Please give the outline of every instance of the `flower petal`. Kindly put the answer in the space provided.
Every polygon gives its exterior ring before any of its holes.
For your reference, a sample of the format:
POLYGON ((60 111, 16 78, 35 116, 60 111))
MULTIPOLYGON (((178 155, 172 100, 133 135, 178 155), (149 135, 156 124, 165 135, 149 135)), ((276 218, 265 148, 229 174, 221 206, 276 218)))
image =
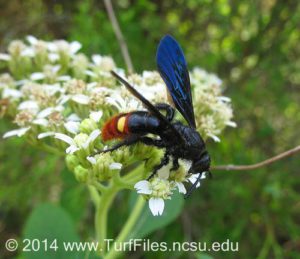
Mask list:
POLYGON ((71 77, 67 75, 62 75, 64 76, 60 76, 56 79, 59 81, 67 81, 71 80, 71 77))
POLYGON ((95 157, 89 156, 87 156, 86 159, 92 164, 96 164, 96 160, 95 157))
POLYGON ((192 161, 191 160, 181 159, 179 160, 180 164, 181 165, 182 165, 186 173, 187 172, 190 170, 190 169, 192 165, 192 161))
POLYGON ((56 62, 55 61, 59 60, 59 55, 56 53, 49 53, 48 58, 49 56, 49 60, 52 62, 56 62))
POLYGON ((208 136, 212 138, 215 142, 220 142, 221 141, 220 138, 213 134, 207 134, 208 136))
POLYGON ((77 114, 73 113, 67 117, 67 121, 71 121, 80 122, 81 120, 81 119, 77 114))
POLYGON ((90 114, 90 118, 94 120, 95 122, 99 122, 103 114, 103 112, 101 111, 97 111, 99 112, 92 111, 90 114))
POLYGON ((86 141, 82 146, 83 148, 87 148, 91 142, 92 142, 100 135, 101 131, 98 129, 95 130, 91 133, 86 141))
POLYGON ((4 53, 0 53, 0 60, 7 61, 9 61, 11 59, 10 55, 4 53))
POLYGON ((157 198, 151 197, 149 201, 149 207, 151 211, 154 216, 162 215, 164 208, 164 200, 161 198, 157 198))
POLYGON ((95 63, 93 64, 99 65, 100 64, 102 60, 102 56, 97 54, 96 55, 92 55, 92 61, 95 63))
POLYGON ((18 90, 15 89, 5 88, 2 93, 2 97, 5 98, 18 98, 22 97, 22 92, 18 90))
POLYGON ((36 137, 39 139, 40 139, 50 136, 54 136, 55 134, 55 132, 43 132, 45 133, 41 133, 36 137))
MULTIPOLYGON (((197 180, 200 174, 200 173, 196 174, 192 174, 188 179, 193 185, 197 180)), ((206 177, 206 173, 204 171, 201 175, 201 176, 200 180, 207 178, 206 177)), ((200 187, 201 183, 200 183, 201 181, 199 181, 196 186, 196 188, 200 187)))
POLYGON ((39 108, 39 106, 37 102, 33 101, 28 100, 30 101, 25 101, 19 104, 18 109, 19 110, 38 110, 39 108))
POLYGON ((32 121, 33 124, 47 127, 49 123, 47 119, 43 118, 39 118, 32 121))
POLYGON ((79 103, 80 104, 85 104, 83 105, 89 104, 90 98, 87 96, 82 94, 78 94, 73 96, 72 97, 71 99, 75 102, 79 103))
POLYGON ((20 137, 24 135, 30 128, 31 127, 25 127, 27 128, 22 128, 14 130, 9 131, 4 134, 3 137, 4 138, 8 138, 13 136, 17 136, 20 137))
POLYGON ((71 54, 75 54, 82 46, 78 41, 74 41, 70 43, 70 50, 71 54))
POLYGON ((66 150, 67 155, 68 154, 72 154, 78 150, 80 149, 78 147, 74 145, 70 145, 66 150))
POLYGON ((120 170, 122 167, 122 165, 123 164, 114 162, 110 164, 109 167, 110 170, 120 170))
POLYGON ((96 73, 93 72, 89 70, 87 70, 86 69, 85 74, 91 77, 96 77, 97 76, 96 73))
POLYGON ((54 137, 63 141, 70 145, 73 145, 77 146, 76 145, 73 139, 69 136, 65 134, 59 133, 55 133, 54 137))
POLYGON ((226 125, 230 126, 231 127, 235 127, 233 128, 237 127, 237 124, 236 123, 232 121, 228 121, 227 123, 226 121, 226 125))
POLYGON ((31 35, 28 35, 26 38, 27 41, 32 45, 34 45, 38 43, 38 42, 37 38, 31 35))
POLYGON ((64 126, 67 131, 73 134, 77 134, 79 131, 79 127, 80 123, 78 122, 73 121, 69 121, 65 123, 64 122, 64 126))
POLYGON ((40 80, 45 78, 45 75, 43 73, 39 72, 34 72, 36 73, 32 73, 30 77, 31 80, 35 81, 36 80, 40 80))
POLYGON ((37 118, 45 118, 51 114, 52 112, 53 114, 54 109, 53 107, 49 107, 43 110, 38 113, 37 118))
POLYGON ((170 173, 171 163, 167 164, 169 165, 164 166, 157 171, 157 174, 159 178, 167 180, 169 177, 170 173))
POLYGON ((186 189, 183 183, 181 182, 176 182, 176 184, 180 193, 186 194, 186 189))
POLYGON ((134 185, 134 187, 137 191, 137 193, 142 194, 151 194, 152 192, 151 187, 150 189, 151 185, 147 180, 143 180, 138 182, 134 185))

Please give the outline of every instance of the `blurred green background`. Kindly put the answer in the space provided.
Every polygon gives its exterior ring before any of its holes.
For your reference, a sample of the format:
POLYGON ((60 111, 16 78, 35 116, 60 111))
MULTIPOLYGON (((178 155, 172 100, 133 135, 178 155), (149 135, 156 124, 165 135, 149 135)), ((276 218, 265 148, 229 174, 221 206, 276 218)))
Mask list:
MULTIPOLYGON (((300 114, 299 107, 300 95, 300 3, 296 1, 262 0, 230 0, 177 0, 173 1, 149 0, 114 0, 113 4, 137 72, 155 69, 155 53, 159 39, 166 33, 172 34, 182 45, 190 67, 197 66, 214 73, 224 80, 225 94, 232 99, 237 129, 228 128, 221 137, 221 143, 208 142, 208 149, 215 164, 249 164, 262 160, 299 144, 300 114)), ((151 234, 149 238, 153 241, 194 241, 207 242, 232 240, 239 243, 239 252, 208 252, 204 253, 168 252, 145 252, 141 250, 130 254, 130 258, 214 258, 300 258, 300 196, 299 155, 282 160, 262 169, 251 171, 231 172, 213 171, 213 179, 208 181, 186 201, 181 215, 169 225, 151 234)), ((0 139, 0 258, 23 258, 21 254, 9 253, 2 244, 9 238, 20 238, 24 231, 24 227, 31 212, 39 203, 48 202, 60 205, 71 217, 82 240, 89 240, 93 235, 93 209, 86 188, 75 181, 60 158, 43 153, 32 148, 20 139, 10 139, 5 141, 0 139)), ((0 2, 0 51, 4 51, 10 41, 17 38, 22 39, 29 34, 47 40, 62 38, 82 42, 85 54, 99 53, 112 56, 119 67, 125 67, 121 53, 102 1, 79 1, 15 0, 5 1, 0 2)), ((110 236, 114 236, 124 221, 124 215, 128 212, 124 196, 119 196, 113 209, 118 212, 111 215, 110 236)), ((13 126, 1 119, 0 124, 1 135, 13 126)))

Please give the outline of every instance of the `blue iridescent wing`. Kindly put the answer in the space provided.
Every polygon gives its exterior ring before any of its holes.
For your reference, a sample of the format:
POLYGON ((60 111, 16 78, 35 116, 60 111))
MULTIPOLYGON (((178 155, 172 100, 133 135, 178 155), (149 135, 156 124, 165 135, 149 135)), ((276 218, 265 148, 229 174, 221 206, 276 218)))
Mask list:
POLYGON ((156 59, 158 70, 161 76, 166 84, 175 106, 183 116, 188 123, 190 127, 195 128, 195 120, 193 107, 191 90, 190 81, 187 65, 183 52, 181 48, 174 38, 168 35, 165 35, 160 42, 157 52, 156 59))

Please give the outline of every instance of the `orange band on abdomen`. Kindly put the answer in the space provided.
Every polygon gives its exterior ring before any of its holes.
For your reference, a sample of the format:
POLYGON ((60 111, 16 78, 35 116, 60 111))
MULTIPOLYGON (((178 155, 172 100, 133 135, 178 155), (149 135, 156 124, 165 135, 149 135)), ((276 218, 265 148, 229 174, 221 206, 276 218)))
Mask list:
POLYGON ((102 129, 102 137, 103 141, 105 141, 115 139, 120 139, 124 138, 130 134, 128 127, 128 119, 130 115, 130 113, 126 114, 120 114, 113 117, 108 121, 105 123, 102 129))

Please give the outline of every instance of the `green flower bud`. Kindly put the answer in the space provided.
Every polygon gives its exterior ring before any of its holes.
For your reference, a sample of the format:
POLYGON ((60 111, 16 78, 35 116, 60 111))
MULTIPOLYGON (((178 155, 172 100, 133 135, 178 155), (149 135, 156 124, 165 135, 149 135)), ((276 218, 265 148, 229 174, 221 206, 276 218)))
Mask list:
POLYGON ((70 154, 68 155, 67 155, 65 159, 67 166, 70 171, 74 171, 74 168, 79 165, 79 161, 77 157, 75 156, 77 155, 70 154))
POLYGON ((105 181, 109 180, 112 176, 112 170, 110 170, 110 164, 113 163, 113 160, 110 154, 108 153, 102 153, 96 157, 96 163, 94 166, 94 172, 96 176, 99 181, 105 181))
POLYGON ((153 150, 150 154, 150 155, 148 159, 147 159, 145 163, 145 167, 146 171, 151 171, 155 165, 159 164, 163 155, 163 150, 160 150, 157 149, 153 150))
POLYGON ((77 145, 77 146, 81 147, 85 144, 88 139, 89 136, 88 135, 83 133, 80 133, 74 137, 74 140, 77 145))
POLYGON ((75 168, 74 172, 76 180, 80 182, 86 183, 88 179, 88 175, 89 173, 88 169, 85 168, 80 165, 79 165, 75 168))
POLYGON ((81 133, 82 132, 88 134, 89 134, 93 131, 99 128, 96 122, 92 119, 84 119, 80 124, 79 128, 81 133))

